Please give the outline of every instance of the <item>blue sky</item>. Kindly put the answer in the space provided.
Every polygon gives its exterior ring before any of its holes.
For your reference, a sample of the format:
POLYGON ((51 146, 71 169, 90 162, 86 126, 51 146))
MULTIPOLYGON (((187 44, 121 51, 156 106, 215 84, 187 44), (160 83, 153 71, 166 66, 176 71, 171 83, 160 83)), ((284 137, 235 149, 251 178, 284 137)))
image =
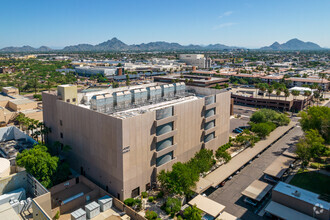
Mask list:
POLYGON ((106 0, 0 0, 0 47, 30 45, 36 47, 43 45, 59 48, 68 45, 83 43, 97 44, 115 37, 128 44, 134 44, 158 41, 177 42, 181 44, 206 44, 215 43, 252 48, 268 45, 276 41, 282 43, 292 38, 296 38, 317 43, 323 47, 330 47, 330 0, 122 0, 118 1, 106 0))

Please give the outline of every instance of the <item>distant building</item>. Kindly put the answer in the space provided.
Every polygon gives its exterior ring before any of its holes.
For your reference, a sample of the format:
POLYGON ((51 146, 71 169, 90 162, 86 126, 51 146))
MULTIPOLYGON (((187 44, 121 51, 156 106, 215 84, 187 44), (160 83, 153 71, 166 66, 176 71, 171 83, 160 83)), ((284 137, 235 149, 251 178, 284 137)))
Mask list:
POLYGON ((304 78, 296 77, 292 77, 290 78, 286 78, 285 81, 290 82, 290 86, 294 87, 295 86, 302 87, 300 86, 306 85, 310 85, 317 84, 317 85, 322 87, 322 89, 327 90, 329 89, 329 85, 330 81, 329 81, 326 79, 322 79, 314 77, 304 78))
POLYGON ((211 66, 211 62, 212 60, 210 58, 206 57, 202 54, 180 54, 179 57, 180 61, 182 61, 189 65, 196 66, 198 66, 198 68, 210 68, 211 66))
POLYGON ((22 113, 26 116, 30 118, 42 121, 42 111, 43 110, 38 107, 38 102, 35 101, 27 98, 18 94, 18 89, 14 87, 3 87, 2 89, 2 93, 0 93, 0 122, 6 124, 14 119, 17 114, 21 112, 22 113))
POLYGON ((138 195, 142 192, 148 190, 155 184, 157 175, 162 170, 170 170, 175 162, 185 162, 192 158, 196 152, 203 148, 215 150, 220 146, 228 142, 229 135, 230 93, 226 90, 219 90, 185 85, 184 83, 163 84, 157 83, 148 84, 110 89, 95 92, 79 93, 74 99, 72 90, 64 90, 64 94, 43 92, 44 121, 46 126, 50 128, 52 132, 47 135, 50 143, 56 141, 72 147, 69 158, 72 167, 98 184, 121 200, 138 195))

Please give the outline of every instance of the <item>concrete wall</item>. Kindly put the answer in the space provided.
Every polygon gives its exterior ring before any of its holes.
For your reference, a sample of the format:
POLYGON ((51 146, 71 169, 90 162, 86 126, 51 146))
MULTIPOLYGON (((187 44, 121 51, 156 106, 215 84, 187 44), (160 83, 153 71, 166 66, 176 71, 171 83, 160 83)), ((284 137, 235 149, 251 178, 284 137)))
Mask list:
POLYGON ((229 134, 230 92, 215 93, 219 90, 198 89, 208 95, 215 95, 216 103, 214 103, 216 111, 215 126, 215 138, 206 145, 203 144, 204 128, 205 100, 201 98, 174 104, 173 119, 173 131, 162 135, 168 135, 173 136, 173 143, 176 147, 170 149, 173 153, 173 160, 156 168, 156 140, 160 136, 156 136, 156 111, 151 111, 131 117, 120 119, 61 101, 54 95, 43 93, 44 120, 46 127, 50 127, 52 131, 48 136, 50 142, 59 141, 72 147, 70 158, 71 166, 80 173, 82 167, 87 177, 104 188, 108 189, 116 198, 119 194, 121 200, 132 196, 132 191, 139 186, 140 192, 146 191, 146 184, 156 181, 156 174, 163 169, 170 170, 175 161, 186 162, 204 146, 214 151, 220 146, 228 142, 229 134), (63 138, 59 137, 62 132, 63 138))
POLYGON ((34 198, 32 203, 33 217, 34 220, 51 220, 53 216, 52 217, 51 202, 51 193, 49 192, 47 193, 42 195, 36 198, 34 198))
POLYGON ((121 191, 123 188, 122 182, 123 178, 122 146, 122 120, 113 117, 58 100, 56 96, 45 93, 43 93, 44 121, 47 127, 51 128, 51 132, 48 136, 49 142, 58 141, 64 144, 72 147, 69 157, 70 164, 79 174, 82 168, 88 178, 99 184, 105 189, 107 185, 110 192, 117 197, 117 193, 122 194, 121 191), (63 133, 63 138, 60 138, 60 133, 63 133), (60 124, 60 119, 62 122, 62 127, 60 124))
POLYGON ((0 195, 4 194, 17 189, 20 188, 28 189, 27 188, 27 174, 24 170, 23 172, 16 173, 6 177, 2 178, 0 178, 0 195))

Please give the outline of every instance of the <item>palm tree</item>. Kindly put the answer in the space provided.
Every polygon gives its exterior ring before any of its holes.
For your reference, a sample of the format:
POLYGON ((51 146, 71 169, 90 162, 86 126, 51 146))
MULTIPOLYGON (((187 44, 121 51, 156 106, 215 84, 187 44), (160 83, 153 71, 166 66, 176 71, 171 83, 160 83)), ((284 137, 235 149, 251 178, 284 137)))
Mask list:
MULTIPOLYGON (((306 90, 306 92, 305 90, 303 95, 306 97, 309 97, 311 95, 311 91, 306 90)), ((303 106, 305 105, 305 98, 303 101, 304 105, 303 106)), ((303 107, 302 106, 302 108, 303 108, 303 107)))
POLYGON ((286 98, 290 96, 290 91, 287 89, 284 90, 285 101, 288 99, 286 98))
POLYGON ((258 95, 258 91, 259 85, 257 83, 254 85, 256 89, 256 98, 258 95))
POLYGON ((323 96, 324 94, 323 80, 327 77, 327 74, 325 73, 320 73, 318 74, 321 79, 322 79, 321 84, 321 85, 323 92, 323 96))
POLYGON ((260 91, 264 92, 263 93, 263 95, 266 90, 266 86, 263 84, 259 84, 259 86, 258 86, 260 91))
POLYGON ((278 89, 277 88, 276 93, 277 98, 281 95, 281 91, 282 90, 278 89))
POLYGON ((300 93, 300 92, 296 90, 292 90, 291 93, 294 97, 294 99, 295 101, 295 97, 299 95, 300 93))
POLYGON ((269 95, 269 98, 270 100, 270 96, 274 90, 273 86, 269 86, 267 90, 269 95))
POLYGON ((314 98, 315 98, 317 103, 317 107, 319 105, 320 93, 319 89, 318 91, 317 89, 315 92, 314 90, 313 97, 314 98))

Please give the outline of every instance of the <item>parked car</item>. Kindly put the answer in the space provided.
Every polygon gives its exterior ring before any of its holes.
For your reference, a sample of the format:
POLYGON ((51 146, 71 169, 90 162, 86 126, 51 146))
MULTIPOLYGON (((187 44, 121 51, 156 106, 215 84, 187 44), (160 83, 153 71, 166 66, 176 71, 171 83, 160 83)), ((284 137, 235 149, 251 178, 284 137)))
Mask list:
POLYGON ((236 129, 233 130, 234 133, 242 133, 242 131, 236 128, 236 129))

